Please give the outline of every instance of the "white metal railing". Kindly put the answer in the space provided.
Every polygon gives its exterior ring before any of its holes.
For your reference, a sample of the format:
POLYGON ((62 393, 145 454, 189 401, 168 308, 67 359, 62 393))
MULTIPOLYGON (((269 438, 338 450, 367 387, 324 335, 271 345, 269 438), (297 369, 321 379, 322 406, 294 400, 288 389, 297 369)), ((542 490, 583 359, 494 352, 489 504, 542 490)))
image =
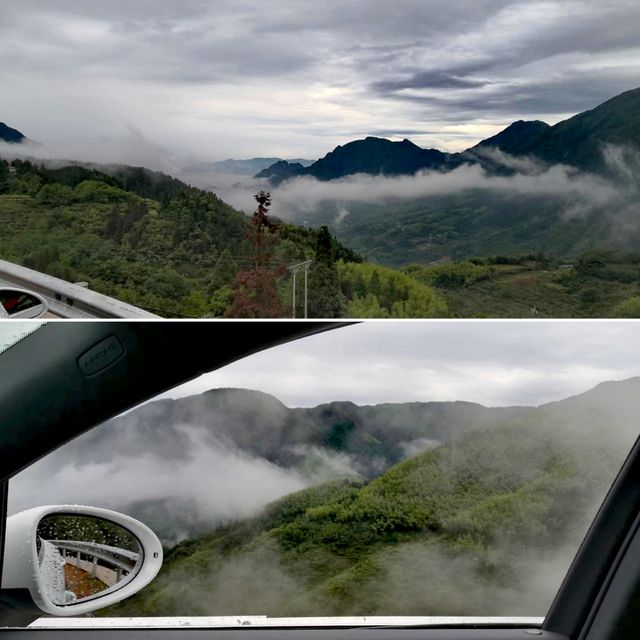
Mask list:
POLYGON ((82 541, 58 540, 47 540, 52 544, 59 549, 68 551, 79 552, 106 561, 115 566, 123 570, 128 572, 132 571, 140 558, 140 554, 120 548, 102 544, 82 541))

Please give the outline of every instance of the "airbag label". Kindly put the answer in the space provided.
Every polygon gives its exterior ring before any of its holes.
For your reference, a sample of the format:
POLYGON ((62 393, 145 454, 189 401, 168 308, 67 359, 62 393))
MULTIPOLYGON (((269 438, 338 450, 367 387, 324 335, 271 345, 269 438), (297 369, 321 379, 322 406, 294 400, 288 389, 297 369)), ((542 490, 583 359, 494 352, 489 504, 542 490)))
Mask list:
POLYGON ((121 357, 124 353, 124 349, 118 339, 115 335, 111 335, 92 347, 78 358, 78 365, 83 374, 87 376, 93 375, 101 371, 106 368, 121 357))

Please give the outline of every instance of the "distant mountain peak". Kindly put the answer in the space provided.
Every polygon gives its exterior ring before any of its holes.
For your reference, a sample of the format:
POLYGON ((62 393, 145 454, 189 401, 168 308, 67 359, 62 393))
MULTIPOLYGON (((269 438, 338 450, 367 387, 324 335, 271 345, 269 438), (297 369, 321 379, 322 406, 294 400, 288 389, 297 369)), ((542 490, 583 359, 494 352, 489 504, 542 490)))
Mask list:
POLYGON ((20 143, 27 140, 26 136, 19 131, 10 127, 3 122, 0 122, 0 140, 9 143, 20 143))
POLYGON ((636 376, 621 380, 607 380, 600 383, 595 386, 591 391, 602 390, 606 390, 614 388, 620 389, 624 388, 637 387, 640 383, 640 376, 636 376))
POLYGON ((254 178, 259 179, 263 178, 269 180, 270 183, 275 186, 288 179, 305 173, 305 167, 299 162, 293 163, 283 160, 279 160, 268 167, 255 174, 254 178))
POLYGON ((525 149, 529 148, 536 137, 550 128, 548 124, 539 120, 529 121, 519 120, 514 122, 494 136, 483 140, 471 149, 479 149, 492 147, 497 148, 504 152, 512 155, 516 155, 525 149))

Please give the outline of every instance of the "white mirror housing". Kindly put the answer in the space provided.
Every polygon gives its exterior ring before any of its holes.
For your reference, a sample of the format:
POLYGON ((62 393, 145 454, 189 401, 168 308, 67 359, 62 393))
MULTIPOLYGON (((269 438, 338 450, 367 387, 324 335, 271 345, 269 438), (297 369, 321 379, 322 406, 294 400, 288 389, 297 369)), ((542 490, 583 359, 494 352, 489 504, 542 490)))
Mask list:
POLYGON ((162 566, 163 554, 161 543, 151 529, 131 517, 107 509, 74 505, 55 505, 31 508, 13 515, 7 518, 4 559, 1 583, 2 589, 28 589, 35 604, 45 613, 56 616, 71 616, 80 615, 103 608, 120 601, 138 592, 153 580, 162 566), (63 603, 53 595, 59 585, 53 586, 58 578, 54 571, 42 570, 45 563, 51 570, 58 562, 60 567, 64 564, 64 559, 50 543, 38 539, 38 527, 43 518, 56 515, 65 516, 84 516, 96 518, 121 527, 134 536, 140 547, 140 561, 135 572, 125 580, 91 597, 76 602, 71 598, 63 603))
POLYGON ((25 319, 39 318, 45 315, 48 310, 48 305, 43 297, 31 291, 19 288, 14 288, 0 287, 0 318, 25 319))

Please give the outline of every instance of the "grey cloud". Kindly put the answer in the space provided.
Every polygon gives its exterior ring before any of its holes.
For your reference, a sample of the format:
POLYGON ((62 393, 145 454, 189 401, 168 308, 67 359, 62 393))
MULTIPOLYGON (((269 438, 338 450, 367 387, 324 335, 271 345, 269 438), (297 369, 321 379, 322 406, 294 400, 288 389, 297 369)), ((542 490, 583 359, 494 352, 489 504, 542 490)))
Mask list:
MULTIPOLYGON (((617 201, 635 196, 635 192, 628 194, 602 178, 588 174, 583 174, 569 167, 558 165, 542 169, 533 160, 528 162, 501 154, 503 165, 536 168, 534 174, 518 174, 512 177, 488 176, 479 165, 464 165, 447 173, 421 171, 412 176, 377 176, 358 174, 331 181, 319 181, 309 176, 303 176, 287 181, 272 191, 277 215, 289 219, 299 219, 301 215, 317 211, 320 205, 327 203, 339 203, 342 207, 354 203, 381 203, 416 199, 458 192, 465 189, 479 189, 523 196, 534 196, 549 195, 571 203, 572 207, 579 204, 584 213, 606 206, 613 208, 617 201)), ((255 188, 256 184, 246 184, 242 189, 225 191, 220 194, 235 206, 248 211, 251 204, 251 193, 255 188)))
POLYGON ((8 97, 3 106, 3 121, 26 119, 26 134, 40 127, 78 137, 75 109, 69 106, 84 103, 83 117, 97 131, 107 115, 115 114, 139 128, 149 125, 144 134, 165 145, 167 138, 182 151, 212 160, 223 155, 321 155, 337 143, 374 130, 420 132, 422 124, 441 133, 439 139, 458 148, 465 143, 450 125, 511 121, 526 116, 550 120, 586 109, 636 84, 638 75, 637 2, 617 0, 604 4, 589 0, 549 1, 483 0, 471 3, 460 0, 402 0, 398 3, 347 1, 302 5, 294 0, 220 2, 148 0, 136 2, 41 2, 0 0, 0 54, 4 62, 0 77, 8 97), (51 104, 44 126, 33 104, 51 104), (207 139, 224 140, 223 150, 202 142, 207 139))
POLYGON ((211 528, 227 521, 251 515, 272 500, 305 487, 317 480, 304 477, 296 471, 284 469, 261 458, 255 458, 219 443, 204 442, 200 433, 194 428, 181 427, 177 430, 188 439, 181 456, 172 451, 170 459, 149 453, 128 454, 127 450, 118 449, 117 455, 111 454, 108 460, 69 460, 64 447, 24 470, 11 480, 9 510, 10 514, 39 504, 87 504, 129 512, 134 516, 141 503, 167 502, 175 508, 182 509, 192 522, 184 524, 186 530, 194 526, 211 528), (133 499, 132 487, 136 487, 133 499))
POLYGON ((271 16, 265 18, 265 30, 281 33, 303 29, 307 31, 334 32, 352 36, 347 46, 354 47, 379 46, 381 41, 401 42, 409 39, 414 41, 472 26, 485 16, 490 15, 505 5, 520 3, 512 0, 477 0, 472 3, 441 0, 402 0, 401 6, 382 0, 369 0, 365 6, 360 0, 346 0, 330 3, 317 3, 306 8, 304 12, 299 11, 299 4, 294 0, 276 3, 280 10, 273 11, 271 16))
POLYGON ((0 157, 9 160, 20 158, 42 161, 58 165, 60 160, 104 163, 108 164, 122 162, 135 166, 144 166, 148 168, 167 172, 174 175, 178 172, 179 163, 173 160, 168 149, 150 140, 134 127, 125 126, 123 133, 99 139, 98 144, 81 140, 67 140, 47 147, 37 143, 24 142, 18 145, 0 142, 0 157))
POLYGON ((488 86, 486 91, 475 94, 465 91, 450 93, 445 96, 431 95, 395 95, 394 99, 406 102, 412 102, 442 112, 441 121, 456 122, 466 119, 471 120, 479 115, 500 115, 510 120, 518 114, 522 117, 536 117, 540 114, 554 115, 563 113, 574 114, 594 107, 608 99, 626 90, 634 88, 637 83, 637 78, 630 78, 627 71, 612 72, 606 77, 593 77, 589 72, 567 72, 565 76, 533 82, 514 82, 513 84, 488 86))
POLYGON ((371 86, 374 91, 378 91, 382 93, 392 92, 403 89, 422 88, 435 88, 439 89, 462 88, 471 88, 484 86, 489 83, 485 81, 469 79, 455 76, 449 73, 441 71, 428 71, 415 74, 410 78, 406 80, 389 80, 373 83, 371 86))
POLYGON ((486 406, 535 405, 581 393, 607 379, 621 380, 640 374, 635 354, 640 347, 640 329, 636 323, 621 321, 491 321, 369 322, 332 331, 265 351, 206 375, 167 394, 174 397, 200 392, 210 388, 252 386, 273 394, 289 406, 312 406, 337 400, 349 400, 359 404, 408 401, 457 400, 475 401, 486 406))
POLYGON ((396 129, 392 128, 385 128, 383 129, 375 129, 363 131, 358 131, 354 132, 356 135, 365 137, 368 136, 392 138, 402 136, 414 136, 436 134, 437 132, 428 131, 417 129, 404 129, 400 128, 396 129))
MULTIPOLYGON (((415 64, 413 70, 397 61, 390 66, 383 78, 370 84, 369 88, 375 93, 386 98, 394 96, 401 101, 420 103, 425 106, 425 112, 442 114, 448 109, 453 112, 452 120, 461 120, 480 112, 517 113, 549 114, 568 113, 588 108, 634 85, 637 74, 636 64, 620 54, 620 64, 599 68, 599 54, 638 47, 637 35, 629 24, 629 17, 639 11, 626 2, 609 3, 606 7, 589 2, 557 3, 534 3, 523 5, 504 3, 500 10, 462 33, 444 31, 438 42, 432 42, 433 59, 425 64, 415 64), (425 97, 407 94, 407 89, 432 89, 425 97), (545 14, 559 14, 552 22, 544 24, 545 14), (470 57, 469 46, 476 50, 470 57), (454 91, 471 88, 477 91, 454 91), (602 23, 612 27, 603 29, 602 23)), ((423 42, 413 49, 429 50, 423 42)))
POLYGON ((284 47, 281 39, 259 33, 261 11, 228 3, 181 3, 179 9, 175 3, 110 3, 108 8, 101 3, 58 3, 43 10, 32 3, 24 3, 18 8, 12 8, 9 20, 0 27, 4 42, 3 57, 15 67, 33 71, 47 69, 80 76, 97 73, 141 80, 159 80, 175 82, 216 82, 236 80, 241 73, 245 78, 262 74, 279 75, 305 67, 310 62, 303 46, 297 46, 290 40, 284 47))

